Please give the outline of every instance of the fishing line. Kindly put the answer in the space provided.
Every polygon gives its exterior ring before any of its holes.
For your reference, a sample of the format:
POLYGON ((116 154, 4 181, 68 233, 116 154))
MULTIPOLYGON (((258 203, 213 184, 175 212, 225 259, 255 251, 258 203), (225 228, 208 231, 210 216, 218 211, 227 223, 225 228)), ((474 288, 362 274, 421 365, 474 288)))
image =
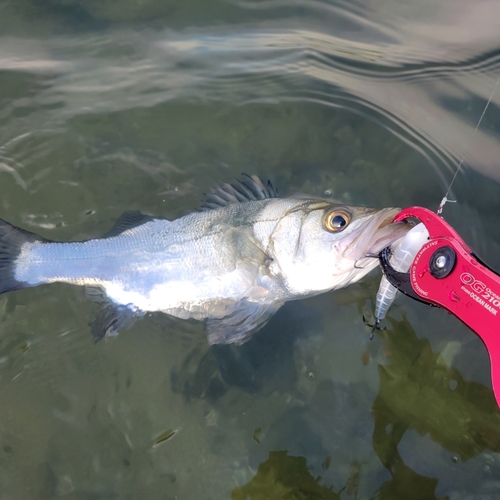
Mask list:
MULTIPOLYGON (((488 108, 500 83, 500 76, 499 76, 479 119, 476 126, 474 131, 469 138, 464 151, 467 152, 470 142, 477 131, 488 108)), ((451 200, 447 198, 449 194, 452 186, 459 172, 464 161, 463 155, 448 186, 448 188, 437 210, 437 214, 440 215, 442 212, 444 205, 448 202, 456 202, 456 200, 451 200)))

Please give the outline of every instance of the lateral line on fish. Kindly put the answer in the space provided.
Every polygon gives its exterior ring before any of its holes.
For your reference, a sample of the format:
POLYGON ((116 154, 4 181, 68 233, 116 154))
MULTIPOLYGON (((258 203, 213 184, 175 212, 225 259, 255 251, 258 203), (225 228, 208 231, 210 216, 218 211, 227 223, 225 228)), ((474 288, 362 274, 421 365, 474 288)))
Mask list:
MULTIPOLYGON (((353 260, 359 255, 378 252, 385 246, 401 238, 406 229, 396 224, 389 228, 387 224, 401 209, 391 208, 377 210, 361 207, 351 207, 313 196, 293 196, 283 199, 263 199, 227 205, 216 210, 195 212, 172 221, 162 218, 152 220, 140 213, 122 214, 110 232, 117 235, 72 242, 50 241, 0 219, 0 294, 57 281, 83 286, 96 285, 102 292, 89 294, 105 305, 90 324, 94 341, 113 336, 132 325, 138 317, 157 311, 182 319, 204 320, 209 343, 242 344, 267 322, 285 302, 308 297, 347 286, 359 280, 378 264, 375 259, 368 259, 364 269, 357 269, 362 262, 353 260), (349 213, 342 225, 336 228, 325 225, 325 217, 336 213, 341 206, 349 213), (366 231, 366 237, 358 237, 366 231)), ((260 197, 272 188, 264 187, 253 194, 260 197)))

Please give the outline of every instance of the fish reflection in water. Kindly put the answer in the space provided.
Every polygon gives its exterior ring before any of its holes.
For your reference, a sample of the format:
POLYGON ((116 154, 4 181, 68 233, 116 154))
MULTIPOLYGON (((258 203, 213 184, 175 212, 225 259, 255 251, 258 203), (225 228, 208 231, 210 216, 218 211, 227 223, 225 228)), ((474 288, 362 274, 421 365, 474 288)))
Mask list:
POLYGON ((287 451, 271 451, 267 460, 259 465, 256 475, 245 485, 234 489, 231 495, 231 500, 247 500, 270 499, 279 500, 309 498, 328 500, 340 500, 341 496, 329 487, 319 484, 319 478, 314 478, 308 469, 306 459, 300 456, 289 456, 287 451))
POLYGON ((280 198, 270 182, 266 185, 256 176, 245 176, 242 181, 222 185, 210 193, 199 211, 171 221, 134 212, 125 214, 105 237, 82 242, 58 243, 50 241, 0 220, 0 293, 55 282, 89 286, 89 297, 108 303, 91 324, 95 339, 114 335, 147 312, 159 311, 183 319, 205 320, 210 344, 241 344, 265 324, 286 301, 312 296, 357 282, 379 264, 375 256, 383 248, 399 240, 411 228, 407 223, 391 223, 399 208, 375 209, 342 205, 329 200, 307 196, 280 198))
POLYGON ((375 452, 391 474, 392 479, 381 487, 378 498, 404 498, 409 489, 419 493, 415 498, 437 498, 434 491, 439 480, 418 474, 405 464, 400 453, 403 436, 411 429, 416 430, 420 436, 429 435, 431 439, 453 455, 453 463, 459 457, 463 462, 487 450, 500 453, 500 413, 491 389, 479 383, 465 380, 456 369, 447 365, 439 353, 433 352, 428 339, 419 339, 407 319, 403 317, 402 321, 389 320, 392 327, 377 333, 383 340, 388 364, 379 364, 380 388, 372 408, 375 421, 373 440, 375 452))
MULTIPOLYGON (((374 467, 367 450, 351 456, 350 474, 337 474, 336 480, 316 477, 319 471, 309 462, 313 456, 323 455, 324 474, 338 463, 345 464, 343 457, 344 450, 336 449, 334 442, 321 439, 324 416, 328 415, 328 426, 345 425, 345 415, 349 410, 348 406, 341 411, 326 411, 327 402, 338 404, 339 393, 331 381, 322 381, 317 388, 318 394, 307 404, 281 414, 270 428, 259 428, 259 447, 271 447, 268 458, 260 464, 254 477, 244 485, 235 488, 231 498, 300 498, 305 488, 309 486, 313 498, 355 498, 360 491, 368 498, 390 499, 409 498, 408 491, 412 491, 411 498, 418 500, 436 500, 444 497, 438 494, 438 485, 442 478, 454 478, 458 461, 465 462, 489 450, 497 454, 500 450, 500 416, 491 389, 479 383, 465 380, 457 370, 447 365, 440 354, 433 351, 428 340, 418 338, 407 319, 400 321, 390 320, 390 328, 378 333, 387 356, 387 364, 378 366, 380 388, 372 407, 373 423, 373 450, 390 475, 390 480, 374 485, 363 482, 363 467, 367 478, 367 470, 374 467), (446 451, 439 457, 434 457, 440 465, 435 470, 431 462, 426 471, 422 471, 417 449, 413 442, 407 451, 412 456, 417 455, 410 464, 406 464, 404 437, 411 429, 421 436, 429 436, 432 443, 446 451), (294 443, 317 440, 313 451, 307 447, 307 457, 295 456, 297 449, 294 443), (315 424, 306 435, 307 422, 315 424), (316 419, 311 415, 318 413, 323 417, 316 419)), ((498 466, 490 460, 491 476, 495 477, 498 466)), ((453 481, 461 489, 460 481, 456 477, 453 481)), ((475 465, 482 468, 482 460, 475 465)), ((349 434, 348 428, 344 428, 344 433, 349 434)))

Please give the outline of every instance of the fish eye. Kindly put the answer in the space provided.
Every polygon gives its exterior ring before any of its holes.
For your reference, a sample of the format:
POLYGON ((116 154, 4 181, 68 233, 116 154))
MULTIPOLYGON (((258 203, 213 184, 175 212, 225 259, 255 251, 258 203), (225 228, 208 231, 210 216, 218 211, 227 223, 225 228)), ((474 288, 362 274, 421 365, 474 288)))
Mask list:
POLYGON ((330 232, 341 232, 347 227, 350 222, 351 218, 349 214, 342 212, 334 210, 326 214, 324 221, 324 228, 330 232))

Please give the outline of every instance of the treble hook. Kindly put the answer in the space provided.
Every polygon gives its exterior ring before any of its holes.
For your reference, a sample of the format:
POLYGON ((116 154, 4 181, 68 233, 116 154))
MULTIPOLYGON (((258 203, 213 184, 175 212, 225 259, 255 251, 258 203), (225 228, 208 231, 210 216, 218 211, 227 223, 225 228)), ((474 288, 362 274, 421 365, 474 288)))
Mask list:
POLYGON ((374 324, 370 324, 363 314, 363 316, 362 316, 364 324, 369 327, 372 328, 369 339, 373 341, 375 329, 381 331, 386 330, 386 327, 381 327, 380 324, 380 320, 377 319, 374 324))

